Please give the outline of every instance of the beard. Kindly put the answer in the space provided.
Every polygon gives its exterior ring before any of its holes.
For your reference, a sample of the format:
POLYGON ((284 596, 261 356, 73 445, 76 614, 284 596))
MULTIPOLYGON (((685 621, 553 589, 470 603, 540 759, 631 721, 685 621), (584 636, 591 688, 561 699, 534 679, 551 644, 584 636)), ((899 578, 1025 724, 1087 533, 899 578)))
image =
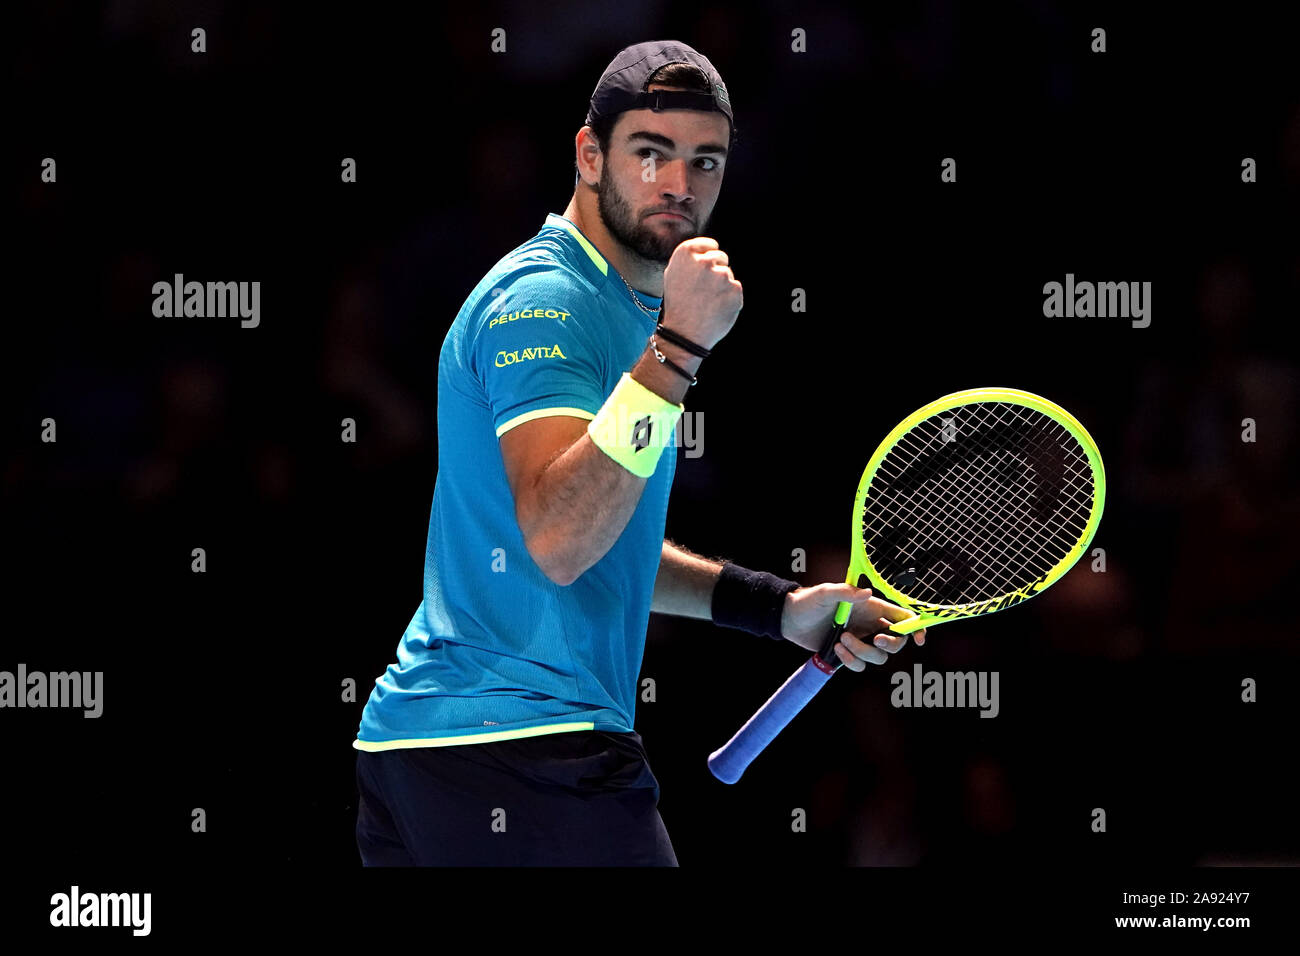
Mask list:
POLYGON ((607 174, 596 185, 598 209, 605 227, 612 237, 634 254, 647 261, 663 264, 668 263, 674 250, 683 241, 701 233, 704 223, 687 223, 690 231, 681 234, 660 232, 655 227, 638 220, 630 204, 607 174))

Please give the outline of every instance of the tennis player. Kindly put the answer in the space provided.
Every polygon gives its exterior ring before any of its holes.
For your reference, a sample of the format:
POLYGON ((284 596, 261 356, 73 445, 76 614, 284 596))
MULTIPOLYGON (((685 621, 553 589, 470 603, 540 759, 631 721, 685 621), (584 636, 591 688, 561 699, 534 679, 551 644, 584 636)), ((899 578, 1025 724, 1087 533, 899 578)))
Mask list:
POLYGON ((620 51, 601 78, 575 141, 577 180, 564 215, 549 214, 539 232, 496 264, 470 293, 445 338, 438 364, 438 473, 432 502, 421 603, 365 706, 357 736, 358 844, 364 865, 677 865, 676 855, 657 809, 659 788, 632 720, 648 619, 651 611, 701 619, 819 650, 840 599, 854 604, 837 654, 852 671, 883 662, 908 640, 878 635, 897 607, 840 582, 801 588, 794 582, 701 557, 664 540, 666 510, 676 463, 674 429, 702 361, 733 326, 742 307, 742 289, 717 242, 702 235, 718 197, 735 132, 727 88, 710 62, 686 44, 659 40, 620 51))

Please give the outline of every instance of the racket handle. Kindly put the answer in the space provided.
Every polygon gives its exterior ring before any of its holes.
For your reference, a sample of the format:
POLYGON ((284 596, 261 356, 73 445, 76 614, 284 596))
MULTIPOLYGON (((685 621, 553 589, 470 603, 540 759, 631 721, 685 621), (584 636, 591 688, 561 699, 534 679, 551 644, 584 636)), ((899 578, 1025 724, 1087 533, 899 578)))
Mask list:
POLYGON ((847 624, 852 608, 851 602, 841 601, 837 605, 833 620, 833 625, 818 656, 825 668, 832 672, 840 666, 841 662, 835 651, 835 647, 838 643, 847 624))
POLYGON ((731 784, 737 781, 749 765, 816 694, 832 675, 835 668, 827 668, 818 655, 814 655, 784 683, 731 739, 708 758, 709 769, 722 782, 731 784))

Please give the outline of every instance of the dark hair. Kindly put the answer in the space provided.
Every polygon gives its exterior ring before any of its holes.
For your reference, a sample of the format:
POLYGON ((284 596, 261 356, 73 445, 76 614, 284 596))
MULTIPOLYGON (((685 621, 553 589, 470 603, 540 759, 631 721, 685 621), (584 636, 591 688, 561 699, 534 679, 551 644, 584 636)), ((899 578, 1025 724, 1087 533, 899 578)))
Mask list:
MULTIPOLYGON (((708 79, 700 69, 688 63, 674 63, 663 66, 652 74, 646 85, 663 84, 691 92, 712 93, 708 79)), ((592 132, 601 151, 606 153, 611 141, 613 129, 622 112, 609 115, 597 117, 591 125, 592 132)), ((731 139, 734 146, 736 136, 733 128, 731 139)), ((575 158, 575 170, 578 165, 575 158)))

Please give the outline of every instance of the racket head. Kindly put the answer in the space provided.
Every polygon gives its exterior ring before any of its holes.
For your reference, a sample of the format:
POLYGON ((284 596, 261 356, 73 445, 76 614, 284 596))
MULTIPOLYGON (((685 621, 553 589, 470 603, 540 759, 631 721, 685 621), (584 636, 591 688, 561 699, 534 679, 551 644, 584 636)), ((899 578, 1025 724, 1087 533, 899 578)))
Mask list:
POLYGON ((845 581, 854 585, 866 573, 875 593, 912 614, 890 627, 903 635, 938 623, 994 613, 1034 596, 1060 579, 1087 549, 1100 522, 1105 496, 1105 471, 1098 448, 1084 427, 1068 412, 1043 397, 1015 388, 978 388, 945 395, 908 416, 885 437, 868 462, 860 480, 853 510, 851 563, 845 581))

